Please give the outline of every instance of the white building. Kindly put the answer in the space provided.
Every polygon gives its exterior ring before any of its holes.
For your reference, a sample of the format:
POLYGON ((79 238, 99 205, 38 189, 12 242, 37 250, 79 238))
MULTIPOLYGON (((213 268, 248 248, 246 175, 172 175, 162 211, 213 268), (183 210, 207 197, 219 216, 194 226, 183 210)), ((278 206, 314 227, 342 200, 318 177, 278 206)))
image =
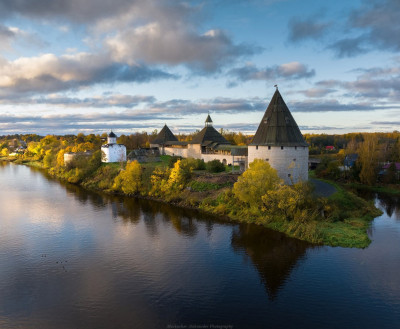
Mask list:
POLYGON ((225 164, 238 164, 240 158, 244 164, 243 158, 247 158, 247 148, 239 147, 231 144, 213 127, 213 123, 210 115, 208 115, 205 122, 205 127, 197 134, 193 137, 192 141, 179 141, 173 134, 166 125, 163 128, 154 140, 150 144, 151 147, 159 147, 161 154, 176 156, 180 156, 184 158, 189 158, 202 159, 206 162, 214 160, 218 160, 225 164))
POLYGON ((308 146, 288 108, 277 88, 267 108, 255 135, 251 143, 248 148, 248 163, 252 162, 256 159, 262 159, 269 162, 271 166, 277 170, 280 178, 287 184, 293 184, 302 181, 308 180, 308 156, 309 158, 308 146))
POLYGON ((102 162, 108 163, 126 161, 126 148, 125 146, 121 144, 117 144, 117 136, 111 131, 107 139, 107 144, 105 144, 101 146, 102 156, 102 162))

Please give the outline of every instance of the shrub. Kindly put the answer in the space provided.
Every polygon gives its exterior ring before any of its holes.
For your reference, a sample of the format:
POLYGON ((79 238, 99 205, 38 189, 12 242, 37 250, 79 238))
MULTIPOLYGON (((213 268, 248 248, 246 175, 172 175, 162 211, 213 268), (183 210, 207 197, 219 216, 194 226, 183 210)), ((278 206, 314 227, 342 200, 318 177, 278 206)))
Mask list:
POLYGON ((181 160, 182 164, 190 168, 190 170, 204 170, 206 169, 206 165, 203 159, 186 158, 181 160))
POLYGON ((225 171, 225 166, 218 160, 213 160, 211 161, 206 163, 206 170, 211 173, 216 173, 225 171))

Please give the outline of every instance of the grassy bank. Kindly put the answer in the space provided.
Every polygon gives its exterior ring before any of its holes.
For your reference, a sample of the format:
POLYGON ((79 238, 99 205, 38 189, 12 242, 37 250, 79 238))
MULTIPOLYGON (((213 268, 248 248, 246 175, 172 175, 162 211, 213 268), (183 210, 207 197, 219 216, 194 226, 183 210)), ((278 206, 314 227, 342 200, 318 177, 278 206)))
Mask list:
POLYGON ((383 193, 388 194, 400 194, 400 189, 398 185, 390 185, 374 186, 370 186, 362 184, 356 183, 349 183, 344 185, 347 188, 359 190, 367 190, 373 192, 383 193))
POLYGON ((364 248, 368 246, 371 242, 368 236, 367 231, 373 219, 382 214, 373 204, 337 186, 337 192, 330 197, 322 201, 326 204, 324 208, 330 213, 322 214, 322 213, 310 220, 287 220, 277 216, 270 218, 266 218, 262 211, 252 210, 237 207, 233 202, 229 203, 230 196, 224 197, 220 194, 213 198, 207 199, 200 204, 200 208, 212 213, 222 215, 226 215, 233 220, 242 222, 255 223, 286 234, 286 235, 313 243, 334 246, 364 248))
MULTIPOLYGON (((76 167, 54 167, 45 169, 55 178, 81 185, 85 188, 104 192, 138 196, 170 203, 183 207, 193 208, 222 217, 232 221, 258 224, 284 233, 289 236, 313 243, 335 246, 365 248, 371 243, 367 231, 373 218, 382 214, 372 204, 335 184, 337 192, 327 198, 321 198, 313 194, 308 186, 286 187, 277 184, 272 191, 263 191, 258 197, 254 197, 255 202, 241 198, 234 186, 240 176, 226 171, 216 174, 196 169, 193 161, 189 160, 171 166, 169 157, 162 157, 161 162, 138 164, 132 169, 126 167, 123 171, 119 163, 95 165, 89 161, 84 166, 78 163, 76 167)), ((38 168, 44 168, 42 161, 36 161, 19 159, 14 162, 38 168)), ((244 197, 249 194, 245 190, 244 197)))

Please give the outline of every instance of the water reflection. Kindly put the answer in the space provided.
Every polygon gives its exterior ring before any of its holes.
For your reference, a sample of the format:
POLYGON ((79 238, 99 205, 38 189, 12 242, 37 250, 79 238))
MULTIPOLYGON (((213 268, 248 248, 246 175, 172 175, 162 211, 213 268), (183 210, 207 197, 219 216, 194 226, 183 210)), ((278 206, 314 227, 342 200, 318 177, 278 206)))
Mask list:
POLYGON ((293 269, 300 260, 305 257, 307 248, 314 247, 308 243, 295 239, 289 238, 278 232, 272 231, 259 226, 247 224, 241 224, 234 231, 232 237, 232 245, 235 251, 239 251, 244 250, 246 257, 250 258, 260 275, 261 279, 265 286, 269 296, 272 300, 276 298, 280 289, 289 277, 293 269))
POLYGON ((374 233, 373 242, 367 249, 316 247, 255 225, 230 223, 196 211, 177 208, 164 203, 107 195, 86 191, 76 186, 46 179, 42 172, 24 167, 5 164, 0 169, 0 273, 0 328, 46 329, 61 328, 165 328, 169 325, 214 324, 229 324, 236 328, 353 328, 394 328, 400 322, 400 296, 399 263, 400 223, 397 219, 399 197, 380 197, 375 201, 393 216, 384 214, 373 222, 374 233))
POLYGON ((388 216, 390 217, 394 216, 398 221, 400 218, 400 195, 384 193, 378 193, 370 191, 363 189, 356 189, 355 192, 356 194, 365 199, 375 201, 377 206, 387 213, 388 216))

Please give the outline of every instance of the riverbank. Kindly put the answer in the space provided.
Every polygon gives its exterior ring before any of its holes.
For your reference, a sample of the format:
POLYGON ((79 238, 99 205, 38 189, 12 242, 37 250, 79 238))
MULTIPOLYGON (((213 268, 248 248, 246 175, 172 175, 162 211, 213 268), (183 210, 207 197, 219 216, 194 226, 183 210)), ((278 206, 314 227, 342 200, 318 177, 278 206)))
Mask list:
MULTIPOLYGON (((289 236, 313 243, 334 246, 365 248, 371 243, 367 231, 372 220, 381 214, 372 204, 335 184, 336 192, 325 198, 315 195, 308 201, 311 205, 307 208, 302 209, 303 213, 294 209, 293 219, 285 213, 276 211, 271 213, 268 205, 262 204, 256 207, 250 207, 238 200, 232 191, 233 187, 239 176, 228 173, 216 174, 209 174, 194 171, 184 184, 177 189, 175 184, 170 186, 169 190, 162 192, 162 187, 155 191, 152 179, 163 181, 166 171, 162 172, 166 162, 142 164, 140 175, 140 188, 134 193, 125 193, 120 189, 116 188, 115 181, 121 170, 119 164, 103 164, 81 181, 71 182, 78 184, 87 189, 113 194, 134 194, 134 196, 170 203, 181 207, 192 208, 237 222, 253 223, 264 226, 283 233, 289 236), (154 172, 159 172, 159 177, 154 176, 154 172)), ((72 174, 63 170, 46 169, 40 161, 26 161, 19 159, 14 162, 43 169, 55 178, 68 181, 72 174)), ((278 194, 279 199, 287 196, 278 194)))

